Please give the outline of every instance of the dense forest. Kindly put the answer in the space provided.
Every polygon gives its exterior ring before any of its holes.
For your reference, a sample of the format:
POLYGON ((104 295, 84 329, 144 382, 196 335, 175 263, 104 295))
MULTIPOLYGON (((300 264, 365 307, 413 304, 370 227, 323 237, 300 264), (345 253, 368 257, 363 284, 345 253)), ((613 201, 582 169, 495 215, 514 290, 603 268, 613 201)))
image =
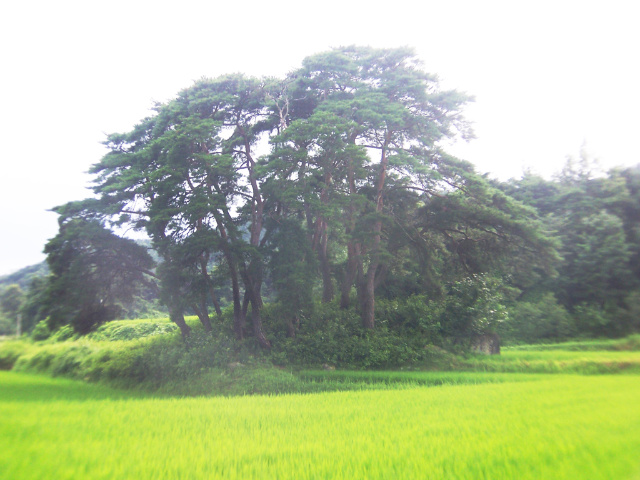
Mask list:
POLYGON ((487 332, 512 342, 535 342, 585 336, 620 336, 640 330, 640 166, 600 173, 585 151, 570 159, 556 177, 548 180, 530 173, 502 183, 477 173, 472 164, 445 153, 446 144, 474 136, 462 113, 471 98, 458 92, 441 90, 436 76, 424 72, 412 50, 347 47, 311 56, 285 78, 250 78, 239 74, 199 80, 166 103, 154 105, 154 113, 128 132, 110 135, 105 143, 108 153, 92 167, 94 197, 56 207, 60 229, 45 247, 48 267, 21 284, 15 276, 2 280, 0 333, 14 333, 19 317, 23 331, 55 329, 68 324, 81 335, 114 318, 167 313, 186 339, 193 330, 184 315, 196 315, 203 330, 290 355, 355 345, 349 339, 366 339, 370 348, 416 349, 425 345, 464 349, 487 332), (127 232, 143 233, 149 240, 137 242, 126 237, 127 232))

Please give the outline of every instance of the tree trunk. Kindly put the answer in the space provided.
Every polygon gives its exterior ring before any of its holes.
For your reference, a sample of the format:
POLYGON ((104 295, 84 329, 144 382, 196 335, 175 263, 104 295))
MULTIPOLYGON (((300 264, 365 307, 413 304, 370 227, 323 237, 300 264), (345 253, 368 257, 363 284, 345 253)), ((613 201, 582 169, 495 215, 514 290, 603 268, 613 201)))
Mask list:
POLYGON ((246 290, 245 291, 245 295, 248 299, 251 305, 251 316, 253 331, 254 335, 261 347, 268 349, 272 347, 265 334, 261 316, 261 312, 263 304, 260 291, 260 283, 256 282, 251 274, 245 271, 243 275, 246 290))
POLYGON ((268 349, 270 349, 271 345, 264 332, 262 320, 261 316, 262 302, 260 298, 259 301, 254 301, 253 296, 251 302, 252 310, 251 314, 253 330, 256 338, 261 347, 268 349))
MULTIPOLYGON (((363 290, 362 305, 362 319, 363 327, 371 329, 375 327, 375 283, 376 275, 380 261, 381 231, 382 233, 382 219, 378 218, 374 224, 373 235, 373 243, 371 251, 371 260, 368 267, 363 290)), ((376 191, 376 212, 380 215, 383 210, 383 192, 386 176, 386 171, 388 163, 388 158, 386 149, 390 138, 390 133, 388 132, 386 138, 385 143, 382 149, 380 164, 380 169, 376 191)))
POLYGON ((191 306, 198 317, 204 328, 206 332, 212 332, 213 329, 208 313, 205 299, 203 297, 199 306, 195 304, 191 306))
POLYGON ((327 240, 326 225, 318 247, 318 259, 319 259, 323 283, 323 292, 322 303, 330 303, 334 297, 334 291, 329 260, 327 254, 327 240))
POLYGON ((293 315, 288 317, 287 324, 287 337, 291 338, 295 338, 296 336, 296 331, 299 327, 300 323, 299 317, 297 315, 293 315))
POLYGON ((233 328, 237 340, 241 340, 244 338, 245 318, 242 307, 240 295, 240 290, 237 265, 235 257, 230 248, 231 239, 223 225, 222 217, 217 214, 216 219, 221 237, 224 241, 222 247, 223 254, 228 266, 232 285, 232 297, 234 314, 233 315, 233 328))
POLYGON ((217 316, 220 317, 222 314, 218 299, 213 288, 213 284, 207 270, 208 258, 209 258, 208 253, 206 257, 207 258, 201 257, 200 261, 201 271, 205 281, 209 288, 209 294, 211 297, 217 316))
MULTIPOLYGON (((347 309, 350 304, 350 295, 352 286, 357 279, 359 264, 361 268, 361 251, 359 243, 355 242, 352 236, 356 228, 354 198, 357 194, 357 190, 355 180, 355 176, 353 160, 349 158, 347 176, 349 187, 349 204, 347 210, 347 219, 345 232, 347 237, 347 263, 341 287, 341 291, 340 308, 347 309)), ((355 137, 351 139, 351 143, 355 145, 355 137)))
POLYGON ((246 318, 248 312, 248 308, 250 303, 250 296, 247 290, 245 290, 245 293, 243 297, 242 306, 242 315, 246 318))
MULTIPOLYGON (((255 256, 249 261, 248 268, 245 263, 242 267, 242 275, 252 308, 251 318, 255 337, 263 348, 271 348, 271 345, 264 332, 261 316, 262 302, 261 293, 263 260, 255 256)), ((240 132, 244 139, 245 154, 247 161, 249 183, 252 190, 250 236, 250 244, 258 250, 260 244, 260 239, 263 228, 263 220, 264 202, 262 197, 255 170, 256 165, 251 152, 251 142, 244 126, 238 125, 240 132)))
POLYGON ((246 318, 243 312, 240 295, 240 290, 238 278, 238 274, 234 265, 229 265, 232 283, 232 292, 234 315, 234 319, 233 326, 236 339, 241 340, 244 338, 245 319, 246 318))
POLYGON ((183 339, 185 339, 189 336, 191 332, 191 328, 186 324, 183 311, 177 307, 169 307, 170 320, 176 324, 179 328, 181 332, 183 339))
POLYGON ((341 287, 341 291, 340 308, 347 309, 350 304, 350 296, 352 285, 356 279, 358 267, 358 256, 359 249, 353 241, 349 241, 347 247, 347 263, 341 287))
POLYGON ((371 268, 368 272, 365 283, 363 286, 362 297, 362 324, 364 328, 373 329, 375 325, 375 293, 374 282, 375 274, 371 274, 371 268))

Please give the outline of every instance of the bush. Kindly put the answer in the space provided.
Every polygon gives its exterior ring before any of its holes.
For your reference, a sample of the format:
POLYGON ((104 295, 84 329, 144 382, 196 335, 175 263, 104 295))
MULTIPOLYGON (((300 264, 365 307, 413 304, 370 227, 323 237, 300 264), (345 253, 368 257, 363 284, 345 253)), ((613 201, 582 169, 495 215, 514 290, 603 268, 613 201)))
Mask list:
POLYGON ((69 325, 64 325, 56 330, 50 335, 49 340, 55 342, 61 342, 69 340, 75 338, 77 338, 77 334, 74 332, 73 328, 69 325))
POLYGON ((174 323, 170 323, 165 320, 156 320, 154 321, 113 321, 101 326, 94 332, 91 333, 86 337, 94 340, 105 341, 122 341, 138 339, 156 335, 160 335, 178 331, 178 327, 174 323))
POLYGON ((510 311, 509 320, 498 331, 503 337, 510 338, 519 342, 532 343, 543 341, 558 341, 565 340, 576 334, 577 330, 573 319, 563 306, 559 304, 552 293, 545 293, 540 300, 533 302, 517 302, 510 311))
POLYGON ((15 335, 16 331, 16 326, 14 321, 7 317, 3 315, 0 310, 0 336, 5 335, 15 335))
POLYGON ((506 288, 501 280, 482 274, 475 274, 460 281, 454 282, 448 286, 440 317, 440 323, 442 327, 442 333, 444 337, 459 339, 499 329, 502 323, 508 319, 508 313, 504 305, 506 288))
POLYGON ((396 301, 382 301, 375 330, 363 330, 360 317, 355 310, 342 310, 335 303, 316 306, 313 315, 301 316, 300 330, 295 338, 282 338, 273 342, 273 347, 268 357, 276 365, 295 365, 318 366, 325 364, 347 368, 390 368, 425 361, 427 357, 424 347, 430 344, 436 336, 435 329, 438 326, 431 323, 430 306, 424 303, 424 299, 417 297, 407 304, 396 301), (402 328, 391 329, 388 324, 402 325, 402 328))
POLYGON ((29 348, 29 344, 22 340, 11 340, 8 339, 0 341, 0 370, 11 370, 19 357, 27 352, 29 348))
POLYGON ((391 329, 395 331, 399 331, 404 335, 414 336, 418 333, 427 343, 438 343, 440 339, 441 324, 440 324, 443 306, 441 303, 432 301, 425 295, 413 295, 407 298, 388 300, 383 299, 376 301, 376 316, 378 324, 385 324, 391 329))
POLYGON ((37 323, 33 330, 31 334, 32 339, 36 341, 42 341, 48 339, 51 334, 51 331, 49 327, 49 322, 48 318, 37 323))

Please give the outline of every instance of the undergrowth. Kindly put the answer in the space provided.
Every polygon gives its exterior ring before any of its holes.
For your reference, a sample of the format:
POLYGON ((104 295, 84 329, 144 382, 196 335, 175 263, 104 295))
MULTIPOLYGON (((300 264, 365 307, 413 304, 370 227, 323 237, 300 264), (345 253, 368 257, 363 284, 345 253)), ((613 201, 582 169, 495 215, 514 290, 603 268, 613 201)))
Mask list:
POLYGON ((314 334, 279 342, 268 352, 259 349, 252 340, 237 341, 225 332, 223 323, 213 334, 204 333, 196 318, 188 319, 193 328, 192 336, 184 341, 173 323, 163 320, 112 321, 87 336, 79 338, 65 326, 41 341, 4 339, 0 344, 0 369, 44 374, 107 384, 118 387, 169 395, 228 395, 270 393, 298 393, 332 390, 382 388, 389 384, 424 385, 494 381, 493 373, 575 373, 579 374, 640 373, 640 335, 614 340, 572 342, 550 345, 533 345, 504 348, 502 355, 492 356, 454 354, 433 345, 421 345, 418 339, 408 340, 392 333, 381 325, 379 330, 358 335, 354 333, 358 327, 342 313, 344 317, 319 319, 324 325, 314 334), (377 373, 373 370, 401 369, 405 371, 377 373), (425 375, 425 371, 434 371, 433 376, 425 375), (484 378, 478 372, 487 372, 484 378))

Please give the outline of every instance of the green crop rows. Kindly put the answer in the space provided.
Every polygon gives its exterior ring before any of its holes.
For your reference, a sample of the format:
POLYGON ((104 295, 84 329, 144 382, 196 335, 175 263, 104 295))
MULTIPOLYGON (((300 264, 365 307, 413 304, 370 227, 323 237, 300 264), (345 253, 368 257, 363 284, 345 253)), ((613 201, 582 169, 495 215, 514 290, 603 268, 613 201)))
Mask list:
MULTIPOLYGON (((133 479, 258 478, 281 479, 503 479, 634 479, 640 474, 640 379, 634 375, 519 375, 510 375, 500 381, 500 373, 484 377, 489 383, 438 386, 404 385, 398 388, 291 395, 228 397, 160 398, 67 380, 0 371, 0 479, 133 479)), ((411 372, 409 376, 414 383, 435 374, 411 372)))

